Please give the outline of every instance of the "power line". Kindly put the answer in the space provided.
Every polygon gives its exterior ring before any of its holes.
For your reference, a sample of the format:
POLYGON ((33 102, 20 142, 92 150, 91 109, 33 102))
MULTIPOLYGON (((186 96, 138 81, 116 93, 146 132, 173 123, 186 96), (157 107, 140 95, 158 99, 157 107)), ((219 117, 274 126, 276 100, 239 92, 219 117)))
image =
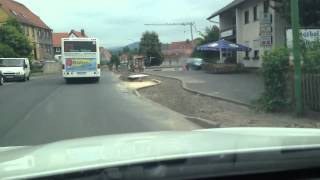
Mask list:
POLYGON ((194 38, 193 33, 193 29, 194 25, 196 28, 196 24, 192 22, 186 22, 182 23, 158 23, 144 24, 147 26, 190 26, 191 39, 193 42, 194 38))

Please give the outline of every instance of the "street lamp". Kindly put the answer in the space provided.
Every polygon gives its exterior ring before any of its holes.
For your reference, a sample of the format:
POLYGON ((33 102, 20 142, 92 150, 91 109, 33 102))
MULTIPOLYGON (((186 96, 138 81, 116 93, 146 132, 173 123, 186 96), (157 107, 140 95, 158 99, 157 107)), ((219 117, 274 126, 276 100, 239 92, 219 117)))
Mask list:
POLYGON ((299 13, 299 0, 291 0, 291 20, 292 24, 293 42, 293 46, 294 66, 294 70, 295 76, 294 74, 295 88, 295 100, 296 104, 295 106, 297 115, 301 115, 303 111, 302 108, 302 93, 301 88, 302 90, 301 69, 301 61, 300 56, 301 58, 300 49, 300 40, 299 36, 300 32, 299 13))

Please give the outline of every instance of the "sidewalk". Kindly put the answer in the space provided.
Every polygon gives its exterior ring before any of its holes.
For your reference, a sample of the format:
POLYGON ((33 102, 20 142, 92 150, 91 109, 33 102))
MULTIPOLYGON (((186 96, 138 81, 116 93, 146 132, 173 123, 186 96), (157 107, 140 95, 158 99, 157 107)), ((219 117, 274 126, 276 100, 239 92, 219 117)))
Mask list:
POLYGON ((145 72, 148 74, 178 79, 184 82, 185 87, 194 91, 224 99, 232 101, 238 102, 242 104, 250 105, 252 101, 257 100, 264 91, 264 86, 263 81, 260 77, 255 74, 208 74, 202 71, 152 71, 150 70, 145 72))

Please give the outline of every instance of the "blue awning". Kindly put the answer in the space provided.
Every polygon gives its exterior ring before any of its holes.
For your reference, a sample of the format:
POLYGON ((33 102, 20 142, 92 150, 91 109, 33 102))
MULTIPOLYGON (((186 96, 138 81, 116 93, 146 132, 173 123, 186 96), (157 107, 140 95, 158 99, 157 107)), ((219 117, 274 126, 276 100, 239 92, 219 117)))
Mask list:
POLYGON ((243 45, 234 43, 224 40, 219 40, 219 41, 203 45, 197 47, 197 50, 200 51, 251 51, 251 48, 248 47, 243 45))

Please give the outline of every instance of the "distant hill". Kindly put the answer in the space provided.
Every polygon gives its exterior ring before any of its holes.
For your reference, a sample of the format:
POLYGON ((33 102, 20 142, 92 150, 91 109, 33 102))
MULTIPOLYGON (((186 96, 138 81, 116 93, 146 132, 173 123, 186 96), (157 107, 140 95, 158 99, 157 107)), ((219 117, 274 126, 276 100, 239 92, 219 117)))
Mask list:
POLYGON ((123 47, 111 47, 107 49, 113 54, 116 54, 121 51, 122 51, 123 47))
POLYGON ((139 46, 140 42, 136 42, 129 44, 125 46, 111 47, 107 49, 112 53, 116 53, 115 54, 120 52, 122 51, 124 47, 130 47, 128 48, 132 51, 136 49, 139 49, 139 46))
MULTIPOLYGON (((139 49, 140 42, 136 42, 126 45, 128 46, 130 50, 139 49)), ((125 47, 126 47, 126 46, 125 45, 125 47)))

